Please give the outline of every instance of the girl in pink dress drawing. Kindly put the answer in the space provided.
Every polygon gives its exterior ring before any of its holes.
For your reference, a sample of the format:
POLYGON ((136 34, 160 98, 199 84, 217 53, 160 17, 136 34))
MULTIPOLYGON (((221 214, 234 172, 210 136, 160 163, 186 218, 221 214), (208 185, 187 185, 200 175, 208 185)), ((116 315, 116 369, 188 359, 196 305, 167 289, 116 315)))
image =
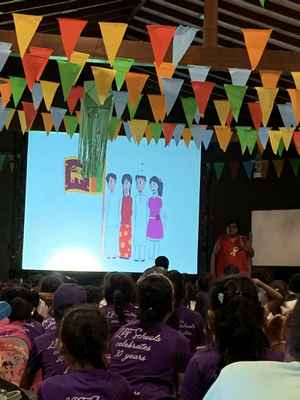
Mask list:
POLYGON ((164 232, 163 225, 161 217, 161 212, 163 205, 162 199, 163 189, 163 183, 158 177, 154 176, 150 179, 150 188, 152 192, 153 196, 149 198, 148 202, 149 214, 149 218, 147 228, 148 250, 148 258, 154 260, 158 256, 160 243, 164 236, 164 232))

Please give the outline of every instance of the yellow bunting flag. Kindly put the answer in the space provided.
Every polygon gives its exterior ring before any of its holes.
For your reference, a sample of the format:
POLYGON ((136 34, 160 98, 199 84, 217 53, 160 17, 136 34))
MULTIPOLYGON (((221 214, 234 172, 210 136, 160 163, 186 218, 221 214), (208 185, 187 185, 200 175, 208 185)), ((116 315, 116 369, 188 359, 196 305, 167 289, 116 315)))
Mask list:
POLYGON ((23 133, 24 135, 27 130, 26 118, 25 113, 23 110, 18 110, 19 121, 20 123, 22 133, 23 133))
POLYGON ((59 86, 59 83, 55 82, 47 81, 40 80, 42 94, 43 96, 47 111, 51 111, 50 110, 54 97, 59 86))
POLYGON ((189 128, 185 128, 183 131, 183 135, 182 133, 184 144, 185 142, 186 146, 189 146, 189 144, 192 138, 192 133, 190 129, 189 128))
POLYGON ((289 148, 293 138, 294 134, 294 128, 278 128, 281 130, 282 134, 282 139, 285 149, 288 151, 289 148))
POLYGON ((126 76, 126 81, 129 101, 128 102, 130 106, 134 107, 137 103, 139 99, 139 97, 142 91, 149 76, 148 74, 143 74, 139 73, 129 72, 126 76))
POLYGON ((100 104, 104 105, 105 101, 107 98, 111 89, 114 78, 115 78, 116 72, 115 70, 106 68, 98 67, 92 67, 91 66, 94 77, 96 85, 96 88, 100 104))
POLYGON ((44 130, 49 133, 52 130, 53 124, 52 114, 50 113, 42 112, 41 114, 43 121, 44 126, 44 130))
POLYGON ((244 37, 244 39, 250 62, 252 70, 255 70, 259 63, 262 57, 266 47, 268 41, 272 33, 272 29, 244 29, 242 30, 244 37))
POLYGON ((297 124, 299 124, 300 120, 300 90, 298 89, 289 89, 287 90, 288 92, 290 97, 295 118, 297 124))
POLYGON ((11 86, 8 80, 7 82, 0 83, 0 87, 1 101, 3 107, 7 107, 5 106, 9 103, 11 95, 11 86))
POLYGON ((70 59, 70 63, 77 64, 81 67, 76 78, 76 80, 78 79, 85 65, 88 60, 90 55, 87 53, 79 52, 75 51, 71 54, 70 59))
POLYGON ((15 113, 15 109, 12 108, 8 108, 9 112, 8 113, 7 120, 6 118, 5 125, 6 129, 9 129, 10 124, 13 118, 15 113))
POLYGON ((145 133, 146 128, 148 124, 148 121, 146 120, 141 120, 133 119, 128 122, 130 127, 131 133, 136 143, 139 144, 141 141, 145 133))
POLYGON ((163 95, 163 85, 162 80, 163 78, 170 79, 173 77, 176 67, 173 63, 167 62, 162 62, 158 68, 156 64, 154 61, 155 70, 156 68, 156 73, 158 78, 160 90, 163 95))
POLYGON ((14 21, 17 40, 20 53, 21 57, 23 57, 36 31, 43 17, 44 16, 38 16, 22 14, 13 13, 13 17, 14 21))
POLYGON ((223 127, 225 127, 229 116, 231 111, 231 107, 229 101, 227 100, 215 100, 214 103, 219 119, 222 126, 223 127))
POLYGON ((75 113, 79 123, 80 125, 81 117, 81 112, 77 110, 76 109, 75 113))
POLYGON ((215 132, 220 148, 225 152, 227 149, 232 137, 232 131, 230 127, 228 127, 214 126, 215 132))
POLYGON ((149 124, 148 124, 145 131, 145 136, 147 140, 148 145, 149 144, 153 138, 153 134, 149 124))
POLYGON ((297 89, 300 89, 300 72, 291 72, 292 76, 294 80, 295 85, 297 89))
POLYGON ((277 154, 278 149, 282 136, 282 132, 279 130, 270 130, 269 133, 269 138, 274 155, 275 154, 277 154))
POLYGON ((265 128, 268 124, 268 123, 271 113, 273 109, 275 99, 277 95, 279 89, 278 88, 274 88, 256 87, 256 88, 262 113, 262 119, 263 125, 265 128))
POLYGON ((152 110, 153 115, 156 122, 163 122, 165 118, 166 114, 165 97, 162 95, 148 95, 148 97, 152 110))
POLYGON ((113 63, 116 57, 122 41, 124 37, 128 24, 124 23, 99 22, 99 24, 107 56, 111 65, 113 63))
POLYGON ((273 164, 276 172, 277 177, 280 178, 282 174, 285 162, 285 160, 284 159, 281 159, 277 160, 273 160, 273 164))
POLYGON ((260 73, 260 75, 263 87, 268 88, 276 88, 281 74, 281 71, 265 70, 261 70, 260 73))

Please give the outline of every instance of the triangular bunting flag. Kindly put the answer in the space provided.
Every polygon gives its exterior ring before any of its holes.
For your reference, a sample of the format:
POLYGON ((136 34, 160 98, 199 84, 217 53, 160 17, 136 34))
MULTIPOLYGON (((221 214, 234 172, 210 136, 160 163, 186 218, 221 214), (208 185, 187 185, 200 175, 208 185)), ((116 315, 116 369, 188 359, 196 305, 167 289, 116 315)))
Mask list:
POLYGON ((148 124, 148 121, 146 120, 140 120, 134 119, 129 121, 129 125, 131 130, 132 135, 136 143, 139 144, 141 141, 145 133, 146 128, 148 124))
POLYGON ((231 109, 230 104, 228 100, 214 100, 214 104, 217 112, 218 117, 222 126, 225 127, 227 122, 228 116, 230 115, 231 109))
POLYGON ((183 140, 187 147, 188 147, 192 138, 192 133, 190 129, 188 128, 184 128, 183 133, 183 140))
POLYGON ((300 89, 300 73, 299 71, 297 72, 291 72, 296 88, 296 89, 300 89))
POLYGON ((164 94, 163 87, 162 79, 171 79, 174 74, 176 68, 174 64, 167 62, 163 62, 158 68, 155 62, 154 65, 155 67, 161 93, 162 94, 164 94))
POLYGON ((84 90, 82 86, 74 86, 76 87, 72 87, 67 100, 68 109, 71 114, 73 113, 79 100, 83 97, 84 93, 84 90))
POLYGON ((199 29, 194 27, 188 26, 179 25, 176 29, 176 30, 173 41, 173 52, 172 61, 174 65, 177 65, 181 60, 191 45, 199 29))
POLYGON ((300 132, 294 132, 294 136, 293 139, 295 147, 299 156, 300 156, 300 132))
POLYGON ((195 146, 200 150, 202 141, 201 139, 201 135, 203 130, 204 129, 197 125, 191 128, 192 133, 195 146))
POLYGON ((53 121, 51 113, 46 113, 42 112, 41 114, 43 121, 44 126, 44 130, 48 133, 52 130, 53 125, 53 121))
POLYGON ((193 89, 200 114, 200 116, 204 116, 207 106, 210 97, 212 92, 215 85, 214 83, 207 81, 205 82, 193 81, 192 84, 193 89))
POLYGON ((296 122, 294 114, 291 103, 287 103, 283 104, 277 104, 278 109, 280 113, 283 123, 286 128, 296 127, 296 122))
POLYGON ((129 98, 129 103, 132 107, 136 104, 149 76, 148 74, 144 74, 138 73, 129 72, 126 76, 126 78, 125 78, 127 86, 129 98))
POLYGON ((48 58, 37 56, 30 53, 26 53, 23 58, 22 61, 25 77, 29 88, 31 91, 36 81, 40 80, 40 78, 42 74, 45 69, 48 62, 48 58))
POLYGON ((43 98, 41 87, 41 84, 39 83, 35 83, 32 89, 32 93, 33 105, 35 110, 39 110, 37 109, 39 108, 43 98))
POLYGON ((37 114, 37 110, 35 110, 33 103, 23 101, 22 103, 26 121, 26 127, 28 131, 31 129, 32 125, 37 114))
POLYGON ((175 141, 176 145, 178 145, 179 144, 185 128, 185 124, 183 124, 179 123, 178 125, 177 123, 173 133, 173 137, 175 141))
POLYGON ((76 131, 77 125, 78 125, 78 121, 76 116, 69 115, 65 115, 64 119, 64 123, 65 127, 67 133, 72 137, 73 135, 76 131))
POLYGON ((230 127, 224 127, 216 126, 214 127, 216 136, 220 147, 223 151, 224 152, 226 152, 227 149, 232 137, 232 131, 230 127))
POLYGON ((169 145, 173 136, 174 131, 176 127, 176 124, 172 123, 164 123, 163 126, 163 134, 165 138, 165 146, 169 145))
POLYGON ((109 138, 111 141, 116 139, 118 137, 122 124, 122 120, 115 117, 112 117, 110 122, 108 132, 109 138))
POLYGON ((19 121, 22 133, 25 134, 27 130, 26 127, 27 126, 26 121, 25 112, 22 110, 18 110, 19 121))
POLYGON ((201 115, 200 114, 199 109, 197 109, 196 114, 194 118, 194 119, 198 125, 199 124, 200 124, 201 115))
POLYGON ((148 144, 150 144, 151 140, 152 142, 153 137, 151 129, 149 125, 151 124, 148 124, 145 131, 145 136, 148 144))
POLYGON ((76 79, 78 79, 85 65, 89 58, 89 54, 87 53, 79 52, 75 51, 71 54, 70 59, 70 63, 80 65, 81 68, 80 69, 78 73, 78 75, 76 79))
POLYGON ((248 105, 249 110, 254 127, 258 130, 260 128, 262 121, 263 116, 262 113, 260 104, 257 102, 249 102, 248 105))
POLYGON ((41 21, 43 17, 42 16, 28 15, 23 14, 13 13, 13 17, 14 21, 17 40, 21 58, 23 57, 41 21))
POLYGON ((1 102, 3 107, 6 107, 10 100, 11 94, 11 86, 9 81, 5 82, 0 83, 0 88, 1 102))
POLYGON ((280 128, 281 132, 282 132, 282 136, 281 138, 284 145, 285 150, 288 151, 294 135, 294 129, 282 128, 280 128))
POLYGON ((201 141, 205 149, 206 150, 207 150, 212 139, 213 135, 213 130, 204 128, 200 128, 202 129, 201 136, 201 141))
POLYGON ((270 130, 269 133, 269 138, 274 155, 275 154, 277 154, 278 149, 280 141, 281 141, 282 133, 280 130, 270 130))
POLYGON ((81 112, 78 110, 79 111, 75 111, 75 114, 80 125, 81 123, 81 112))
POLYGON ((237 127, 237 134, 239 138, 242 151, 243 155, 245 151, 248 148, 250 155, 253 151, 257 140, 257 131, 251 127, 237 127))
POLYGON ((5 122, 5 125, 6 129, 9 129, 10 124, 13 118, 15 113, 15 109, 11 108, 7 108, 8 112, 8 114, 7 118, 5 122))
POLYGON ((193 81, 205 82, 209 72, 210 68, 211 67, 206 66, 190 65, 188 65, 189 75, 190 75, 190 79, 193 83, 193 81))
POLYGON ((252 70, 255 70, 259 63, 262 57, 266 47, 268 41, 271 35, 272 31, 271 29, 242 29, 243 34, 246 47, 252 70))
POLYGON ((125 132, 125 134, 128 140, 131 141, 132 135, 131 128, 130 130, 129 122, 127 121, 125 122, 124 120, 123 124, 125 132))
POLYGON ((293 109, 296 122, 296 124, 299 124, 300 120, 300 90, 296 89, 287 89, 288 92, 291 100, 292 106, 293 109))
POLYGON ((112 65, 114 69, 117 73, 116 74, 115 80, 118 91, 119 89, 120 91, 125 80, 125 78, 127 74, 130 70, 134 63, 134 59, 122 58, 116 58, 112 65))
POLYGON ((16 108, 25 90, 26 86, 26 80, 23 78, 19 77, 15 77, 11 76, 10 79, 10 86, 14 102, 16 108))
POLYGON ((119 91, 121 92, 114 91, 113 94, 113 99, 114 107, 116 112, 117 118, 119 118, 121 119, 126 107, 128 103, 128 92, 124 91, 119 91))
POLYGON ((281 137, 279 144, 277 152, 277 155, 281 158, 285 150, 285 147, 282 139, 281 137))
POLYGON ((243 164, 244 168, 248 178, 251 179, 252 177, 254 166, 254 161, 252 160, 248 161, 244 161, 243 164))
POLYGON ((232 110, 235 121, 238 121, 239 115, 244 98, 245 94, 247 90, 247 86, 243 86, 235 85, 224 84, 224 88, 232 110))
POLYGON ((285 160, 283 159, 279 160, 273 160, 273 164, 278 178, 280 178, 282 174, 285 162, 285 160))
POLYGON ((233 85, 246 86, 247 83, 251 73, 251 71, 250 69, 230 68, 229 67, 229 72, 231 76, 232 83, 233 85))
POLYGON ((162 131, 162 125, 160 123, 156 123, 150 122, 148 126, 152 134, 152 136, 157 144, 160 139, 162 131))
POLYGON ((73 52, 82 32, 86 25, 87 21, 80 20, 68 18, 58 18, 59 25, 61 36, 62 41, 65 53, 68 59, 70 59, 72 52, 73 52))
POLYGON ((181 89, 184 82, 184 80, 182 79, 162 79, 163 91, 165 97, 166 105, 166 109, 167 115, 169 115, 174 106, 175 103, 177 99, 181 89))
POLYGON ((57 90, 59 86, 59 83, 55 82, 45 81, 41 80, 40 83, 43 96, 47 111, 50 111, 51 106, 57 90))
POLYGON ((111 90, 112 84, 116 74, 116 71, 112 69, 105 68, 99 67, 91 67, 94 77, 99 101, 101 105, 105 105, 104 104, 111 90))
POLYGON ((8 50, 4 51, 0 50, 0 72, 2 72, 2 70, 4 67, 4 66, 6 63, 11 52, 11 50, 8 50))
POLYGON ((194 97, 189 97, 187 98, 181 97, 181 100, 184 113, 189 127, 192 127, 194 118, 197 111, 197 105, 196 101, 194 97))
POLYGON ((48 60, 51 55, 52 55, 54 51, 52 48, 48 48, 31 46, 29 49, 29 53, 34 56, 40 57, 48 60))
POLYGON ((143 97, 143 95, 140 95, 136 103, 137 104, 130 105, 128 102, 128 109, 129 111, 130 119, 134 119, 138 108, 139 108, 140 103, 143 97))
POLYGON ((4 130, 3 129, 9 113, 9 110, 5 108, 0 107, 0 131, 4 130))
POLYGON ((267 0, 259 0, 262 7, 265 7, 265 4, 267 0))
POLYGON ((218 181, 221 177, 223 173, 224 167, 225 166, 224 162, 217 162, 213 163, 213 164, 216 175, 218 181))
POLYGON ((263 128, 259 128, 258 135, 259 140, 264 150, 266 148, 269 138, 269 128, 267 128, 261 127, 263 128))
POLYGON ((114 61, 118 52, 126 31, 128 24, 124 23, 100 22, 99 23, 103 41, 108 59, 111 65, 114 61))
POLYGON ((158 68, 162 63, 173 38, 176 30, 176 26, 158 25, 147 25, 148 35, 149 33, 150 40, 152 47, 155 61, 158 68))
POLYGON ((276 89, 270 88, 256 87, 256 88, 262 113, 262 121, 265 128, 268 124, 268 123, 271 113, 273 109, 275 99, 277 95, 279 89, 275 88, 276 89))
POLYGON ((277 88, 277 85, 280 78, 281 72, 282 71, 263 70, 260 71, 260 75, 263 87, 266 88, 273 88, 273 89, 277 88))
POLYGON ((237 179, 239 173, 240 167, 240 162, 235 160, 230 162, 229 163, 229 167, 231 175, 232 180, 233 179, 237 179))
POLYGON ((65 102, 66 101, 73 85, 75 85, 77 80, 78 74, 81 68, 81 66, 77 64, 73 64, 68 62, 62 61, 57 61, 60 78, 61 83, 64 97, 65 102))
POLYGON ((154 118, 156 122, 163 122, 165 118, 166 114, 165 97, 162 95, 148 95, 148 97, 151 107, 154 118))
POLYGON ((297 176, 299 175, 300 165, 300 158, 297 158, 293 159, 289 159, 290 164, 293 171, 296 177, 297 176))
POLYGON ((58 132, 62 121, 63 120, 67 110, 63 108, 55 107, 51 107, 51 112, 52 118, 54 123, 55 131, 58 132))

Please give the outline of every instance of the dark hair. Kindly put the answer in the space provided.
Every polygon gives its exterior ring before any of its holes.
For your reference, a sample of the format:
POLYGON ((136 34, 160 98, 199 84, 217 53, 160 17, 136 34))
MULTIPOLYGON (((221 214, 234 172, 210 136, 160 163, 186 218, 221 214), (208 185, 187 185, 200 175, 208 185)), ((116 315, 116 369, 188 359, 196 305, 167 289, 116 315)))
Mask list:
POLYGON ((132 178, 130 174, 124 174, 122 177, 122 184, 124 184, 125 180, 129 181, 131 185, 132 183, 132 178))
POLYGON ((171 282, 165 275, 154 273, 141 278, 138 282, 137 287, 138 299, 140 322, 143 327, 148 328, 154 323, 163 321, 167 315, 173 311, 173 287, 171 282))
POLYGON ((238 219, 229 219, 231 220, 227 220, 226 225, 226 229, 229 225, 236 224, 238 231, 240 231, 240 224, 238 219))
POLYGON ((259 301, 257 291, 255 286, 251 279, 243 276, 231 276, 216 282, 212 290, 211 297, 211 308, 214 313, 213 330, 215 337, 216 345, 221 355, 220 369, 230 363, 238 361, 246 361, 261 360, 269 346, 268 340, 263 330, 264 326, 264 310, 259 301))
POLYGON ((40 292, 50 293, 54 293, 59 286, 64 282, 64 279, 62 275, 58 273, 50 273, 52 274, 48 275, 41 280, 40 285, 40 292))
POLYGON ((289 281, 289 290, 297 294, 300 294, 300 273, 293 274, 289 281))
POLYGON ((136 175, 135 177, 136 183, 138 179, 143 179, 146 183, 147 179, 146 176, 142 175, 136 175))
POLYGON ((60 329, 60 338, 63 345, 63 349, 82 367, 83 367, 89 364, 94 368, 105 368, 104 355, 107 349, 108 339, 108 326, 105 318, 99 309, 99 308, 93 305, 82 305, 70 309, 65 315, 62 321, 60 329))
POLYGON ((237 266, 233 265, 227 265, 224 269, 224 276, 233 275, 235 274, 239 274, 240 272, 239 268, 237 266))
POLYGON ((150 180, 150 185, 153 182, 157 184, 158 186, 158 195, 161 196, 163 195, 163 182, 156 176, 152 176, 150 180))
POLYGON ((99 304, 102 298, 102 293, 100 288, 96 286, 92 285, 87 285, 83 287, 86 291, 87 295, 87 303, 92 304, 99 304))
POLYGON ((185 296, 185 284, 183 276, 181 273, 175 270, 173 270, 168 272, 167 277, 169 278, 173 285, 174 291, 174 309, 171 315, 168 319, 168 325, 178 330, 180 325, 179 308, 183 301, 185 296))
POLYGON ((124 311, 127 304, 135 302, 136 296, 136 290, 135 285, 132 279, 127 275, 123 273, 116 272, 112 272, 105 275, 104 282, 104 296, 106 301, 108 305, 114 305, 115 312, 119 320, 122 324, 126 323, 126 319, 124 311))
POLYGON ((158 266, 166 269, 167 271, 169 267, 169 259, 165 256, 158 256, 155 260, 155 266, 158 266))
POLYGON ((29 289, 22 287, 10 287, 3 290, 1 296, 1 301, 5 301, 11 305, 12 309, 11 315, 9 317, 11 321, 24 321, 30 319, 34 304, 35 297, 29 289))
POLYGON ((116 182, 117 178, 116 174, 112 173, 108 173, 106 177, 106 182, 109 183, 109 179, 111 178, 115 180, 116 182))

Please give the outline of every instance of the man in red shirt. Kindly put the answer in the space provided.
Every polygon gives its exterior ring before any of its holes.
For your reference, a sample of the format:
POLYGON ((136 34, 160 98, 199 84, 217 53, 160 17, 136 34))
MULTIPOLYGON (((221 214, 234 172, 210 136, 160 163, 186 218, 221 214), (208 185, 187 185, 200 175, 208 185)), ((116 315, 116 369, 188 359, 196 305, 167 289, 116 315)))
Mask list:
POLYGON ((211 258, 211 273, 218 277, 223 277, 225 268, 230 265, 237 267, 241 273, 249 275, 251 274, 251 259, 254 255, 254 251, 248 238, 239 234, 239 226, 238 221, 232 220, 227 223, 226 228, 226 234, 219 237, 214 247, 211 258))

